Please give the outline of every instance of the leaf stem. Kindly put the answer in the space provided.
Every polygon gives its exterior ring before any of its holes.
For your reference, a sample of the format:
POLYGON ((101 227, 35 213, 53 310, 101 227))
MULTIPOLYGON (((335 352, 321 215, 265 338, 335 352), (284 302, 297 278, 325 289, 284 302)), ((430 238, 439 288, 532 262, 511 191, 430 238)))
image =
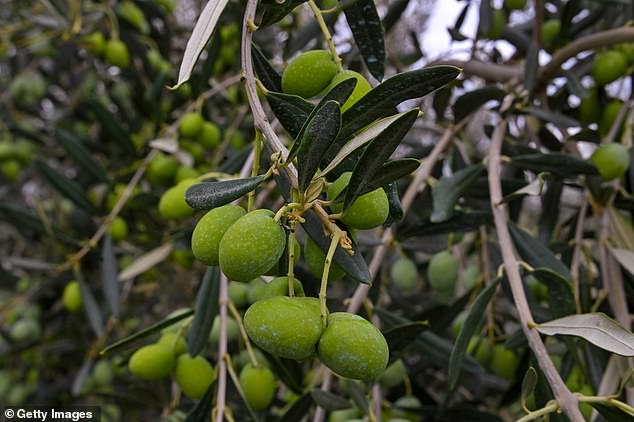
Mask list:
POLYGON ((517 422, 526 422, 534 420, 548 414, 556 411, 559 407, 556 401, 551 401, 544 407, 535 411, 529 413, 516 421, 517 422))

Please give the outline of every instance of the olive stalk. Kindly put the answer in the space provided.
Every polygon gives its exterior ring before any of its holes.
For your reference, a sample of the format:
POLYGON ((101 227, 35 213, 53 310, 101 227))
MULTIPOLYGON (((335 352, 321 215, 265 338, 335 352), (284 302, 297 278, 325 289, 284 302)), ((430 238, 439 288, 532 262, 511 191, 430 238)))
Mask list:
POLYGON ((326 316, 327 312, 326 299, 327 288, 329 273, 332 262, 333 257, 341 238, 341 232, 337 232, 332 235, 331 242, 325 258, 324 266, 322 276, 320 290, 319 294, 320 308, 320 315, 324 324, 326 324, 326 316))
POLYGON ((240 334, 245 344, 246 349, 252 364, 255 368, 259 367, 259 362, 258 362, 251 343, 249 338, 247 334, 240 314, 231 300, 228 300, 228 309, 234 319, 237 323, 239 328, 240 334))
POLYGON ((313 0, 309 0, 307 3, 311 9, 323 35, 327 44, 332 57, 340 72, 343 70, 342 61, 338 55, 333 40, 332 36, 329 30, 323 17, 323 13, 313 0))

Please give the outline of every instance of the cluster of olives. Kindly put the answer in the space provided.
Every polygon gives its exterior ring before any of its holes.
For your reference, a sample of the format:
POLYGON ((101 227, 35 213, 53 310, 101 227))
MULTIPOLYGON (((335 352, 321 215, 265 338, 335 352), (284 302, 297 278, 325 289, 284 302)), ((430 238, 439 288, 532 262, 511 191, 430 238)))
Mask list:
POLYGON ((624 76, 628 73, 628 69, 634 64, 634 44, 627 43, 617 45, 617 46, 611 49, 607 49, 596 54, 593 62, 592 71, 592 75, 596 83, 601 86, 608 84, 624 76))
POLYGON ((130 63, 130 54, 126 44, 118 38, 112 38, 107 40, 102 32, 94 32, 83 37, 81 41, 88 52, 97 57, 103 57, 106 62, 114 66, 122 68, 127 68, 130 63))
POLYGON ((11 140, 0 141, 0 171, 4 177, 10 181, 15 181, 23 169, 30 164, 34 154, 34 148, 32 144, 25 140, 19 140, 15 141, 11 140))

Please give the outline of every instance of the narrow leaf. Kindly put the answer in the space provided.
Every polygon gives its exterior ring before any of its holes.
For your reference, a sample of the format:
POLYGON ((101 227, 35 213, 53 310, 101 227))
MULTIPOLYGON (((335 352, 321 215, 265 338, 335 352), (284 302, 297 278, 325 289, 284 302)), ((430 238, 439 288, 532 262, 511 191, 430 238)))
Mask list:
POLYGON ((571 335, 581 337, 598 347, 623 356, 634 356, 634 335, 614 320, 603 313, 588 313, 568 316, 537 325, 535 328, 543 334, 550 335, 571 335))
POLYGON ((395 181, 382 186, 386 194, 388 199, 389 211, 389 217, 394 221, 401 221, 404 215, 404 211, 402 208, 396 181, 395 181))
POLYGON ((0 204, 0 220, 8 222, 15 228, 21 232, 26 231, 36 232, 39 235, 46 235, 58 240, 74 245, 78 245, 80 241, 70 236, 66 232, 51 224, 44 225, 38 217, 25 208, 10 204, 0 204))
POLYGON ((281 92, 281 76, 273 67, 257 45, 252 44, 252 54, 254 67, 259 79, 266 88, 270 91, 274 91, 281 92))
POLYGON ((383 334, 388 344, 390 352, 393 353, 402 350, 412 342, 415 340, 418 335, 429 328, 429 323, 421 321, 417 321, 415 322, 410 322, 392 327, 384 331, 383 334))
POLYGON ((345 196, 344 203, 344 209, 347 209, 378 173, 400 143, 403 138, 413 125, 418 115, 418 109, 414 109, 406 113, 400 118, 394 122, 373 140, 369 143, 354 169, 351 176, 345 196))
POLYGON ((528 50, 526 54, 526 59, 524 69, 524 85, 528 93, 531 94, 535 85, 539 68, 539 56, 540 48, 535 38, 532 38, 528 50))
POLYGON ((524 376, 521 387, 521 403, 522 407, 527 408, 527 404, 526 404, 528 397, 532 394, 536 387, 538 378, 536 370, 532 366, 528 368, 528 369, 524 376))
POLYGON ((571 127, 576 127, 580 126, 579 122, 563 114, 546 110, 545 109, 532 106, 529 106, 522 109, 522 110, 539 118, 545 121, 553 123, 558 126, 566 128, 571 127))
POLYGON ((621 422, 629 420, 634 417, 634 413, 630 412, 627 412, 623 409, 612 406, 609 406, 604 403, 598 402, 590 402, 589 404, 598 411, 600 415, 604 418, 606 422, 621 422))
POLYGON ((526 196, 541 196, 544 186, 546 182, 545 178, 550 174, 548 173, 539 173, 536 179, 531 182, 520 189, 517 190, 508 195, 503 198, 502 202, 507 203, 517 198, 520 198, 526 196))
POLYGON ((91 290, 84 280, 82 274, 77 271, 75 275, 80 286, 80 290, 82 299, 83 307, 91 327, 97 337, 101 337, 103 330, 103 316, 91 290))
POLYGON ((209 416, 211 413, 213 405, 213 394, 216 387, 216 380, 214 380, 208 387, 204 395, 196 404, 188 414, 184 422, 208 422, 210 418, 209 416))
POLYGON ((580 174, 598 174, 597 168, 592 164, 588 162, 566 154, 560 153, 551 153, 547 154, 540 153, 536 154, 530 154, 513 156, 510 163, 511 165, 540 173, 547 172, 564 177, 574 177, 580 174))
POLYGON ((155 323, 150 326, 107 346, 107 347, 100 351, 100 355, 104 355, 113 351, 117 350, 156 333, 163 329, 173 325, 180 321, 193 315, 193 309, 187 309, 161 321, 155 323))
POLYGON ((474 302, 465 320, 459 333, 449 359, 448 376, 448 381, 450 389, 454 389, 458 380, 463 360, 467 351, 468 344, 478 326, 481 322, 487 306, 495 292, 501 279, 497 279, 488 285, 478 296, 474 302))
POLYGON ((510 221, 509 228, 513 241, 514 245, 522 259, 534 268, 544 267, 552 270, 567 279, 571 278, 569 270, 552 252, 548 247, 515 224, 510 221))
POLYGON ((296 400, 293 403, 288 409, 276 422, 295 422, 300 420, 308 414, 311 406, 313 402, 310 392, 307 392, 302 395, 296 400))
POLYGON ((86 106, 92 111, 99 122, 109 141, 113 141, 119 144, 126 153, 133 155, 136 153, 135 147, 130 138, 128 133, 121 124, 121 120, 96 99, 89 99, 86 106))
POLYGON ((316 388, 313 388, 310 393, 313 400, 317 405, 323 408, 328 411, 338 410, 343 409, 347 409, 352 407, 352 403, 348 400, 333 393, 316 388))
POLYGON ((214 319, 218 312, 218 297, 220 281, 220 273, 218 267, 208 267, 205 273, 197 294, 193 322, 188 334, 188 353, 192 356, 197 356, 203 349, 207 343, 214 319))
POLYGON ((470 91, 457 98, 452 107, 455 122, 458 122, 462 120, 467 116, 478 109, 489 101, 493 100, 497 101, 501 101, 506 94, 506 91, 495 85, 487 85, 487 86, 470 91))
POLYGON ((71 394, 74 396, 78 396, 81 392, 87 378, 93 366, 93 359, 90 357, 86 357, 80 368, 75 375, 72 382, 71 387, 71 394))
POLYGON ((103 295, 112 315, 117 317, 119 314, 119 282, 117 276, 117 262, 115 256, 111 237, 109 235, 105 235, 102 242, 101 255, 101 278, 103 295))
POLYGON ((476 164, 458 171, 449 177, 444 177, 440 179, 437 185, 432 188, 433 204, 433 212, 430 218, 431 223, 439 223, 448 220, 453 214, 455 204, 459 199, 473 184, 484 170, 484 164, 476 164))
POLYGON ((315 107, 310 103, 298 96, 284 94, 277 92, 270 91, 265 94, 274 114, 283 126, 293 138, 296 138, 299 134, 308 117, 315 107))
POLYGON ((230 0, 210 0, 206 4, 197 21, 190 37, 187 43, 179 71, 177 84, 174 88, 179 86, 188 80, 199 57, 213 33, 221 14, 230 0))
POLYGON ((375 176, 373 180, 369 184, 366 190, 367 193, 374 190, 377 188, 398 180, 413 173, 420 165, 421 161, 413 158, 402 158, 388 161, 382 166, 380 171, 375 176))
POLYGON ((462 233, 477 230, 481 225, 492 225, 492 216, 489 212, 483 211, 474 211, 464 212, 454 212, 454 216, 442 223, 432 223, 428 220, 424 220, 403 228, 398 234, 398 238, 402 240, 413 237, 420 237, 451 233, 462 233))
POLYGON ((94 156, 84 144, 67 131, 59 130, 56 135, 56 139, 58 140, 65 150, 82 169, 96 179, 110 185, 110 180, 106 171, 99 161, 94 158, 94 156))
POLYGON ((307 0, 288 0, 284 1, 273 1, 259 2, 256 14, 257 16, 261 16, 261 22, 258 24, 263 27, 271 25, 286 17, 292 10, 306 1, 307 0))
POLYGON ((383 79, 384 73, 385 56, 384 35, 380 18, 373 0, 358 0, 344 10, 345 16, 354 38, 356 44, 370 73, 379 81, 383 79))
POLYGON ((359 410, 364 411, 368 408, 368 402, 365 393, 361 388, 357 381, 352 380, 348 379, 346 383, 347 390, 349 395, 359 410))
POLYGON ((168 257, 173 248, 172 242, 170 242, 152 250, 141 256, 119 273, 118 278, 122 282, 133 278, 141 274, 150 269, 168 257))
POLYGON ((204 182, 194 185, 187 189, 185 196, 186 202, 193 208, 197 210, 207 210, 222 206, 236 200, 257 188, 266 178, 262 175, 258 176, 241 179, 226 180, 209 182, 204 182))
POLYGON ((549 303, 554 317, 558 317, 570 314, 575 312, 575 301, 570 282, 559 274, 547 268, 536 268, 531 274, 540 282, 544 284, 548 287, 549 303))
POLYGON ((298 187, 300 192, 304 192, 308 187, 318 169, 324 154, 335 139, 339 131, 341 123, 341 112, 340 105, 335 101, 329 100, 324 106, 320 107, 316 114, 310 121, 299 142, 298 161, 298 187))
POLYGON ((76 182, 68 178, 61 173, 47 165, 44 161, 37 159, 34 164, 38 170, 47 180, 56 189, 65 197, 72 201, 73 203, 86 212, 90 214, 96 214, 96 209, 87 198, 85 194, 85 190, 76 182))

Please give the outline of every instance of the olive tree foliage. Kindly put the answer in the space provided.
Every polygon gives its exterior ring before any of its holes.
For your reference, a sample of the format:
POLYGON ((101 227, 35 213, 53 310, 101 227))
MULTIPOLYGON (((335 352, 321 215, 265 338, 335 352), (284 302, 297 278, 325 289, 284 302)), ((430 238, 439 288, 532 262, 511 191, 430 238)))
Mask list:
POLYGON ((632 127, 633 5, 627 1, 461 1, 462 11, 446 28, 453 41, 467 46, 459 56, 424 54, 435 37, 406 19, 425 19, 424 2, 220 0, 206 2, 158 0, 86 1, 6 2, 0 11, 0 240, 0 404, 100 405, 105 420, 349 420, 455 420, 468 421, 589 420, 623 421, 633 416, 631 311, 634 274, 632 127), (291 279, 283 293, 319 297, 321 311, 359 313, 380 329, 389 347, 389 367, 380 377, 362 382, 339 377, 315 358, 298 361, 273 356, 253 347, 240 322, 248 306, 268 286, 259 278, 247 284, 228 280, 220 269, 194 260, 191 235, 204 212, 232 203, 271 210, 287 237, 285 252, 271 274, 291 279), (370 91, 355 99, 359 79, 345 80, 308 99, 283 90, 284 71, 296 56, 316 48, 328 52, 337 72, 356 70, 370 82, 370 91), (380 227, 354 231, 348 214, 358 200, 377 190, 387 198, 388 213, 380 227), (144 367, 136 353, 160 339, 187 356, 187 371, 167 352, 158 371, 144 367), (252 395, 256 383, 274 392, 266 400, 252 395), (332 194, 333 184, 344 173, 349 178, 340 194, 332 194), (317 273, 309 260, 311 246, 319 255, 317 273), (469 14, 477 15, 477 28, 466 27, 469 14), (191 381, 203 372, 209 376, 202 386, 191 381))

